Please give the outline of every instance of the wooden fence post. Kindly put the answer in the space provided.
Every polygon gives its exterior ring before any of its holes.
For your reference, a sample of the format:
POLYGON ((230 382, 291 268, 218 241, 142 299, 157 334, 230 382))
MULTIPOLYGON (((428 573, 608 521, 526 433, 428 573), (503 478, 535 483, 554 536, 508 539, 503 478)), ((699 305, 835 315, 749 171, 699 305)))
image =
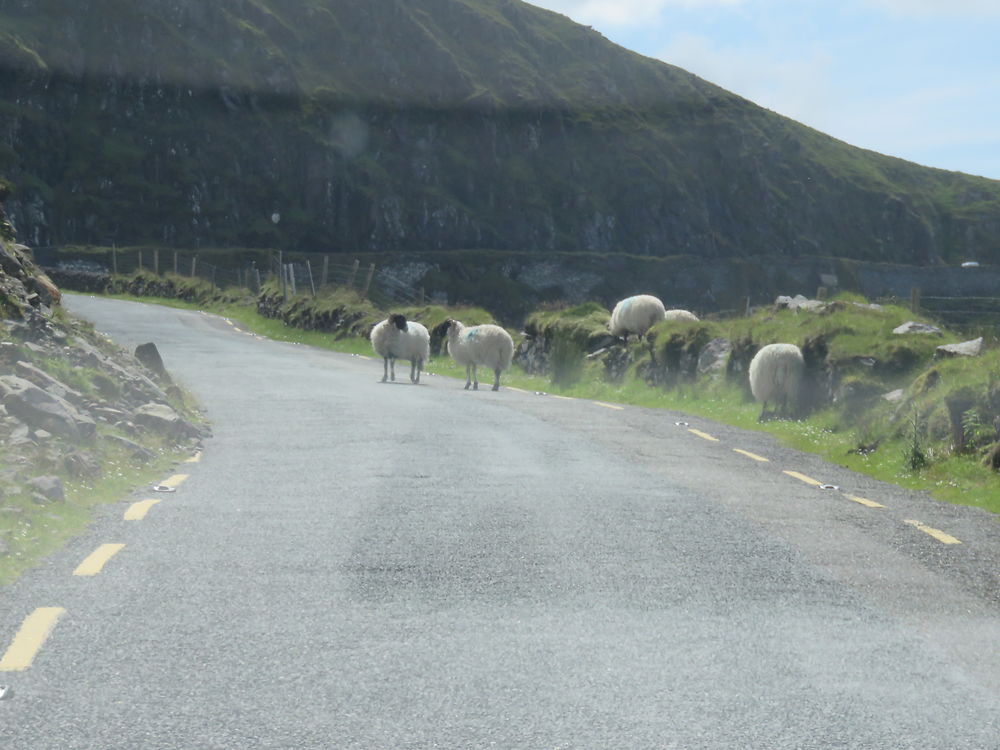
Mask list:
POLYGON ((159 273, 159 253, 158 249, 153 249, 153 256, 154 272, 158 277, 159 273))
POLYGON ((190 276, 192 279, 195 278, 196 274, 197 261, 198 255, 193 255, 191 262, 191 267, 190 276))
POLYGON ((112 270, 114 275, 118 275, 118 270, 117 253, 116 246, 113 245, 112 252, 112 270))
POLYGON ((321 275, 321 288, 326 287, 328 283, 329 255, 324 255, 323 259, 321 275))
POLYGON ((178 252, 174 250, 173 255, 173 271, 174 275, 178 275, 178 252))
POLYGON ((312 296, 315 297, 316 295, 316 288, 314 282, 313 275, 311 267, 311 260, 307 259, 306 263, 308 275, 311 291, 312 296))
POLYGON ((355 278, 359 267, 359 260, 355 259, 353 263, 351 271, 346 285, 350 288, 354 287, 355 278))
POLYGON ((362 296, 367 297, 373 277, 375 269, 375 264, 371 263, 369 267, 367 276, 362 296))
POLYGON ((915 314, 919 314, 921 303, 921 290, 915 286, 911 290, 910 310, 915 314))
POLYGON ((284 302, 287 302, 288 298, 287 277, 287 272, 283 260, 283 251, 279 250, 278 253, 278 268, 281 280, 282 288, 282 293, 284 302))
POLYGON ((142 272, 143 268, 143 255, 142 250, 138 251, 138 271, 142 272))

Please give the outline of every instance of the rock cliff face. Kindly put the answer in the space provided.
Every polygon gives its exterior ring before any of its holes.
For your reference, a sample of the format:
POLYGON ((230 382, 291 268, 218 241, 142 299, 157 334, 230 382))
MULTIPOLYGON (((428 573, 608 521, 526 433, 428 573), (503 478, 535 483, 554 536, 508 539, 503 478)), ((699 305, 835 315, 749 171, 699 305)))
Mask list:
POLYGON ((998 182, 934 170, 853 148, 740 99, 675 67, 630 53, 563 17, 514 0, 232 0, 216 3, 174 0, 50 0, 46 3, 0 0, 0 170, 20 187, 9 206, 23 241, 35 246, 63 243, 274 246, 327 252, 422 251, 462 248, 695 256, 820 255, 912 263, 1000 258, 1000 186, 998 182))

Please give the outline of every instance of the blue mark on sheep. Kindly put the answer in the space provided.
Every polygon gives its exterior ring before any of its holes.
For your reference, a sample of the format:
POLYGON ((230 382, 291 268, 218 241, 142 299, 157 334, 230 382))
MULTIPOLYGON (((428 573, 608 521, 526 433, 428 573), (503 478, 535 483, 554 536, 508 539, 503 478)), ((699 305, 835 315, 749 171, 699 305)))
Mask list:
POLYGON ((478 331, 474 329, 469 329, 465 334, 465 339, 470 340, 475 338, 478 332, 478 331))

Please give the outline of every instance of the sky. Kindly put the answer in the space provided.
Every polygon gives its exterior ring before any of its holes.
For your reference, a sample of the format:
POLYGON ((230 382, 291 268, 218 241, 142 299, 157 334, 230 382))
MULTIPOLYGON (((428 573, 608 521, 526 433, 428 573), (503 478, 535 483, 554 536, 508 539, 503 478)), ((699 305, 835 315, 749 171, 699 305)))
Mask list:
POLYGON ((554 10, 593 28, 615 43, 639 53, 668 62, 765 107, 853 145, 933 167, 1000 179, 1000 0, 529 0, 531 4, 554 10))

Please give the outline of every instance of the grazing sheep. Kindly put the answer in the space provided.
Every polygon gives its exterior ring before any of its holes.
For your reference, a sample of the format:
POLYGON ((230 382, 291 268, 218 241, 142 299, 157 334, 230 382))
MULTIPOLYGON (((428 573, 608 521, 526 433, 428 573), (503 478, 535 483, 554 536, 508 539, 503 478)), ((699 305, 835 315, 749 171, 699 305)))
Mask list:
POLYGON ((680 309, 671 309, 664 312, 664 319, 668 321, 691 322, 699 322, 699 318, 694 314, 686 310, 680 309))
POLYGON ((514 345, 511 336, 500 326, 489 324, 466 327, 459 321, 448 319, 447 324, 448 350, 455 362, 466 367, 467 379, 464 389, 469 389, 471 383, 474 390, 478 390, 477 366, 481 365, 490 367, 495 375, 493 391, 499 390, 501 372, 510 367, 513 355, 514 345))
POLYGON ((395 382, 394 363, 396 358, 409 360, 411 364, 410 380, 414 383, 419 383, 421 369, 430 356, 429 344, 430 338, 427 329, 420 323, 409 321, 402 314, 393 314, 373 327, 370 337, 374 351, 384 359, 384 374, 381 382, 386 382, 390 377, 395 382))
POLYGON ((638 295, 623 299, 616 304, 613 310, 609 326, 612 336, 623 337, 627 343, 629 334, 643 335, 656 323, 664 319, 665 311, 663 303, 656 297, 649 295, 638 295))
POLYGON ((797 409, 801 385, 805 368, 805 363, 801 349, 797 345, 780 343, 765 346, 756 353, 749 365, 749 377, 751 390, 755 398, 763 404, 758 421, 764 421, 769 402, 775 405, 774 415, 782 414, 788 417, 797 409))

